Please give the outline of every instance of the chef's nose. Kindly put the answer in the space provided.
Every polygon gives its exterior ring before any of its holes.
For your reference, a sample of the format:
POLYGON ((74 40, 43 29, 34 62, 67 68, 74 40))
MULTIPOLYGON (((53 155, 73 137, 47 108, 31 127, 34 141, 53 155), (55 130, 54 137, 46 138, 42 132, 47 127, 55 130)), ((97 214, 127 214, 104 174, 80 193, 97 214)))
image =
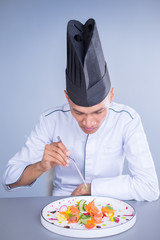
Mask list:
POLYGON ((96 125, 96 121, 95 120, 91 114, 89 114, 85 116, 83 120, 83 125, 88 128, 94 127, 96 125))

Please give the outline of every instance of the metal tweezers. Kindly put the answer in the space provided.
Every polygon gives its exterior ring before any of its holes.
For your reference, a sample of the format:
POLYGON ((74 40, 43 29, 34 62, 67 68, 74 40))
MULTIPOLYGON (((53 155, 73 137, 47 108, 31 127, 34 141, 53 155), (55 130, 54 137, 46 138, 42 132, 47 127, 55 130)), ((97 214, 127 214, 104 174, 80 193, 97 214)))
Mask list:
MULTIPOLYGON (((78 166, 77 165, 76 161, 71 157, 69 155, 69 160, 70 158, 73 162, 82 180, 83 181, 86 188, 88 187, 86 183, 80 170, 78 166)), ((60 137, 58 135, 57 137, 58 141, 61 142, 62 142, 60 137)))

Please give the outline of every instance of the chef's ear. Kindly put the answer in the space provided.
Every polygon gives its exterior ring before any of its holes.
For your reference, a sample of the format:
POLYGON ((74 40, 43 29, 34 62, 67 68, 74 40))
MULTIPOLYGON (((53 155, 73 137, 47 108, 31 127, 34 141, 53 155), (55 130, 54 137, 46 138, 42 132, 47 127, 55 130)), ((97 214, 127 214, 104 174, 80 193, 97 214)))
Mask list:
POLYGON ((114 92, 114 88, 112 88, 110 92, 109 100, 111 104, 112 100, 113 102, 114 92))
POLYGON ((65 89, 64 91, 65 95, 68 102, 69 104, 69 97, 65 89))

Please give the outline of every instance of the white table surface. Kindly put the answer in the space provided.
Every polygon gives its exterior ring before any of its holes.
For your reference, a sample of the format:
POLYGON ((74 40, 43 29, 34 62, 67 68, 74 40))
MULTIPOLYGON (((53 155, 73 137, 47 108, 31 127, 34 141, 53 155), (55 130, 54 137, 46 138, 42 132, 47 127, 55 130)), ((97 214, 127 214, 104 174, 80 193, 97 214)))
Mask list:
MULTIPOLYGON (((13 198, 0 198, 0 239, 3 240, 50 240, 57 239, 55 240, 72 239, 81 239, 79 238, 72 238, 59 235, 53 233, 44 228, 41 224, 40 219, 40 215, 42 208, 51 202, 65 197, 35 197, 13 198)), ((137 240, 141 239, 148 240, 160 240, 160 199, 154 202, 147 202, 125 201, 132 205, 135 209, 137 217, 136 224, 132 228, 127 231, 114 236, 99 238, 94 239, 120 240, 137 240)))

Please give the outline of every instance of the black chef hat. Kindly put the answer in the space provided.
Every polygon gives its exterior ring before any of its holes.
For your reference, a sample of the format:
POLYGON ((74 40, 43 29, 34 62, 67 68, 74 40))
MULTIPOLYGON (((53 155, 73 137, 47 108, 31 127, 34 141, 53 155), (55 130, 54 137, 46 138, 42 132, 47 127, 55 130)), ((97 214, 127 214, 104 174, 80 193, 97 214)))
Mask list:
POLYGON ((66 80, 66 89, 70 99, 77 105, 87 107, 95 105, 101 102, 106 97, 110 90, 111 85, 106 63, 104 57, 98 33, 95 21, 94 19, 89 19, 84 25, 78 21, 72 20, 68 22, 67 31, 67 57, 66 80))

